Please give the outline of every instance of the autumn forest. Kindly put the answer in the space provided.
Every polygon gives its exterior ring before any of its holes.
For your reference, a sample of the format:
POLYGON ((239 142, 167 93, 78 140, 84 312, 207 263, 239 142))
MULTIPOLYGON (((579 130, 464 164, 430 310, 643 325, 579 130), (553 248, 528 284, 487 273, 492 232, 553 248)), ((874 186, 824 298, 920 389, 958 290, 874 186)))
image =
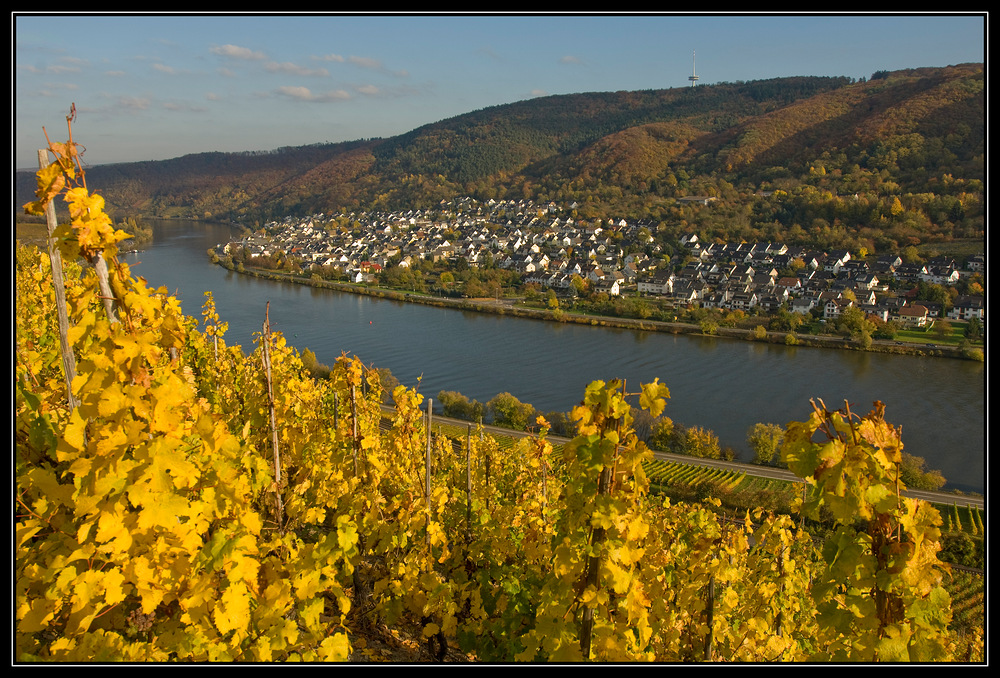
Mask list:
MULTIPOLYGON (((178 217, 235 222, 253 229, 281 217, 358 210, 426 208, 463 194, 482 200, 519 198, 574 206, 574 219, 587 222, 623 216, 659 225, 654 236, 668 242, 694 232, 704 241, 775 241, 826 249, 840 247, 876 253, 922 245, 984 239, 985 103, 983 64, 874 73, 867 79, 800 77, 658 90, 549 96, 484 109, 431 124, 396 137, 241 153, 208 152, 162 161, 89 167, 88 180, 119 213, 114 217, 178 217), (716 198, 710 211, 678 200, 690 196, 716 198)), ((31 173, 17 173, 17 206, 30 198, 34 182, 31 173)))

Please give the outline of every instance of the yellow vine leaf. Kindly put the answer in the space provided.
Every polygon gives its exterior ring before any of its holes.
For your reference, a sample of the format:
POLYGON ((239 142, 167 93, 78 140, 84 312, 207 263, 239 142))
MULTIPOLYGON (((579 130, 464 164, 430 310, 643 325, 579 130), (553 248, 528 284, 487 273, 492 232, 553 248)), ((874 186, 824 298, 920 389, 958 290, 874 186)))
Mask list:
POLYGON ((163 492, 150 495, 148 499, 139 503, 143 506, 138 515, 137 527, 142 530, 148 530, 155 527, 174 528, 178 526, 180 517, 188 515, 189 504, 183 497, 169 492, 163 492))
POLYGON ((114 567, 104 571, 104 601, 106 605, 116 605, 124 600, 131 587, 130 585, 126 584, 125 577, 117 567, 114 567))
POLYGON ((37 201, 29 202, 24 205, 25 213, 39 215, 43 214, 46 204, 52 201, 58 194, 64 190, 67 184, 66 176, 73 178, 75 174, 72 164, 66 165, 57 162, 53 162, 36 172, 37 189, 36 193, 37 201))
POLYGON ((351 648, 348 636, 344 633, 339 632, 324 639, 317 650, 317 658, 319 661, 332 662, 344 662, 349 660, 351 648))
POLYGON ((642 392, 640 398, 640 406, 648 411, 654 417, 659 417, 666 405, 666 399, 670 397, 668 388, 664 385, 658 383, 658 377, 651 383, 642 385, 642 392))
POLYGON ((106 511, 101 514, 98 520, 98 527, 95 537, 98 543, 105 544, 109 553, 116 554, 125 554, 131 548, 133 540, 130 531, 124 521, 124 515, 117 512, 106 511))
POLYGON ((319 627, 320 621, 320 615, 323 610, 324 604, 324 599, 321 595, 307 601, 299 608, 300 618, 306 629, 314 629, 319 627))
POLYGON ((244 582, 236 582, 229 585, 222 594, 220 603, 212 613, 212 618, 219 632, 226 635, 240 628, 245 628, 249 620, 250 606, 250 594, 244 582))

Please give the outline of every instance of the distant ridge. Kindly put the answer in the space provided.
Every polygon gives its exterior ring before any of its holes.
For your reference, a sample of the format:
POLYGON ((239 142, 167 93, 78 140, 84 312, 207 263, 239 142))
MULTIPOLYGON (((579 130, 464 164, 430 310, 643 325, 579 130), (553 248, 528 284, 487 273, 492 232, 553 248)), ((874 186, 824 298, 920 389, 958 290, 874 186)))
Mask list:
MULTIPOLYGON (((857 191, 884 191, 888 185, 901 194, 934 192, 942 177, 975 182, 984 180, 985 126, 984 65, 962 65, 877 73, 861 82, 841 77, 797 77, 652 90, 556 95, 490 107, 429 124, 392 138, 282 148, 269 152, 199 153, 168 160, 95 166, 88 169, 88 185, 101 191, 118 215, 197 218, 259 224, 276 218, 342 210, 426 208, 462 194, 481 199, 512 197, 585 204, 584 218, 620 214, 660 217, 684 195, 802 185, 818 161, 843 176, 856 165, 860 170, 857 191), (860 177, 866 172, 880 174, 877 185, 860 177)), ((32 197, 33 182, 29 173, 18 172, 15 211, 32 197)), ((851 188, 841 180, 834 188, 841 193, 851 188)))

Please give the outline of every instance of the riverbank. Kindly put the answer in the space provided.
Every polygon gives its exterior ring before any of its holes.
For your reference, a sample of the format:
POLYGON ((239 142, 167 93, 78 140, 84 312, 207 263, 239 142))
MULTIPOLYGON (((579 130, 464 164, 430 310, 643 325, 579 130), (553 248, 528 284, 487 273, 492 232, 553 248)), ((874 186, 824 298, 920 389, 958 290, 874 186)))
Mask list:
POLYGON ((884 353, 891 354, 969 359, 959 347, 930 344, 910 344, 897 341, 873 340, 867 348, 847 338, 837 336, 768 331, 760 336, 753 330, 718 326, 712 334, 705 334, 700 325, 695 324, 590 315, 557 309, 533 308, 513 299, 461 298, 444 297, 370 286, 316 279, 276 271, 235 266, 211 252, 214 262, 230 271, 263 279, 294 283, 312 287, 334 290, 378 298, 468 311, 606 328, 617 328, 697 336, 707 338, 723 338, 772 344, 884 353))
POLYGON ((669 417, 685 426, 702 426, 718 436, 720 446, 738 450, 738 458, 751 459, 745 439, 749 428, 760 422, 785 424, 807 415, 811 398, 860 407, 876 401, 887 403, 891 423, 904 428, 907 451, 927 460, 927 468, 940 469, 952 488, 983 493, 985 448, 984 364, 836 350, 787 350, 780 346, 717 338, 693 340, 665 332, 644 332, 552 322, 510 322, 510 317, 486 312, 455 313, 421 303, 377 303, 375 284, 364 294, 346 294, 299 284, 279 284, 214 265, 206 251, 230 240, 229 229, 221 226, 157 222, 154 244, 142 253, 121 256, 149 284, 177 293, 185 310, 196 315, 208 290, 227 325, 226 342, 253 352, 268 301, 272 322, 299 351, 309 348, 321 363, 331 363, 344 353, 360 356, 365 364, 388 369, 401 382, 434 399, 441 390, 456 391, 482 403, 505 391, 545 412, 569 412, 592 379, 623 378, 638 384, 657 378, 670 386, 669 417))

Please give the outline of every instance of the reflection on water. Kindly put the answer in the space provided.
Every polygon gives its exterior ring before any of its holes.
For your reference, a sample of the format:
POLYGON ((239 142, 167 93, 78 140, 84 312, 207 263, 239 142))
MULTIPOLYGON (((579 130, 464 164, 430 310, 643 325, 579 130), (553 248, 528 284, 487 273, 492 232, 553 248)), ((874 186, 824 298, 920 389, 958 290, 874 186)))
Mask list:
POLYGON ((810 398, 822 398, 831 409, 848 401, 855 412, 866 413, 876 399, 887 403, 886 419, 902 428, 907 452, 926 458, 928 468, 940 469, 953 487, 983 491, 985 443, 984 404, 985 369, 983 363, 774 345, 719 338, 706 338, 538 321, 422 306, 251 278, 211 265, 205 249, 229 238, 228 228, 178 222, 156 223, 152 247, 125 259, 152 284, 179 290, 185 312, 199 317, 205 290, 212 290, 221 319, 230 325, 226 340, 252 350, 252 335, 260 330, 268 300, 272 324, 298 349, 311 348, 321 362, 332 363, 343 352, 357 355, 366 363, 389 369, 401 382, 434 399, 440 390, 455 390, 483 403, 504 390, 542 411, 568 410, 581 399, 586 385, 594 379, 624 378, 631 387, 659 378, 671 391, 665 415, 684 425, 702 425, 715 431, 723 446, 731 446, 747 459, 746 432, 754 423, 805 420, 811 411, 810 398))

